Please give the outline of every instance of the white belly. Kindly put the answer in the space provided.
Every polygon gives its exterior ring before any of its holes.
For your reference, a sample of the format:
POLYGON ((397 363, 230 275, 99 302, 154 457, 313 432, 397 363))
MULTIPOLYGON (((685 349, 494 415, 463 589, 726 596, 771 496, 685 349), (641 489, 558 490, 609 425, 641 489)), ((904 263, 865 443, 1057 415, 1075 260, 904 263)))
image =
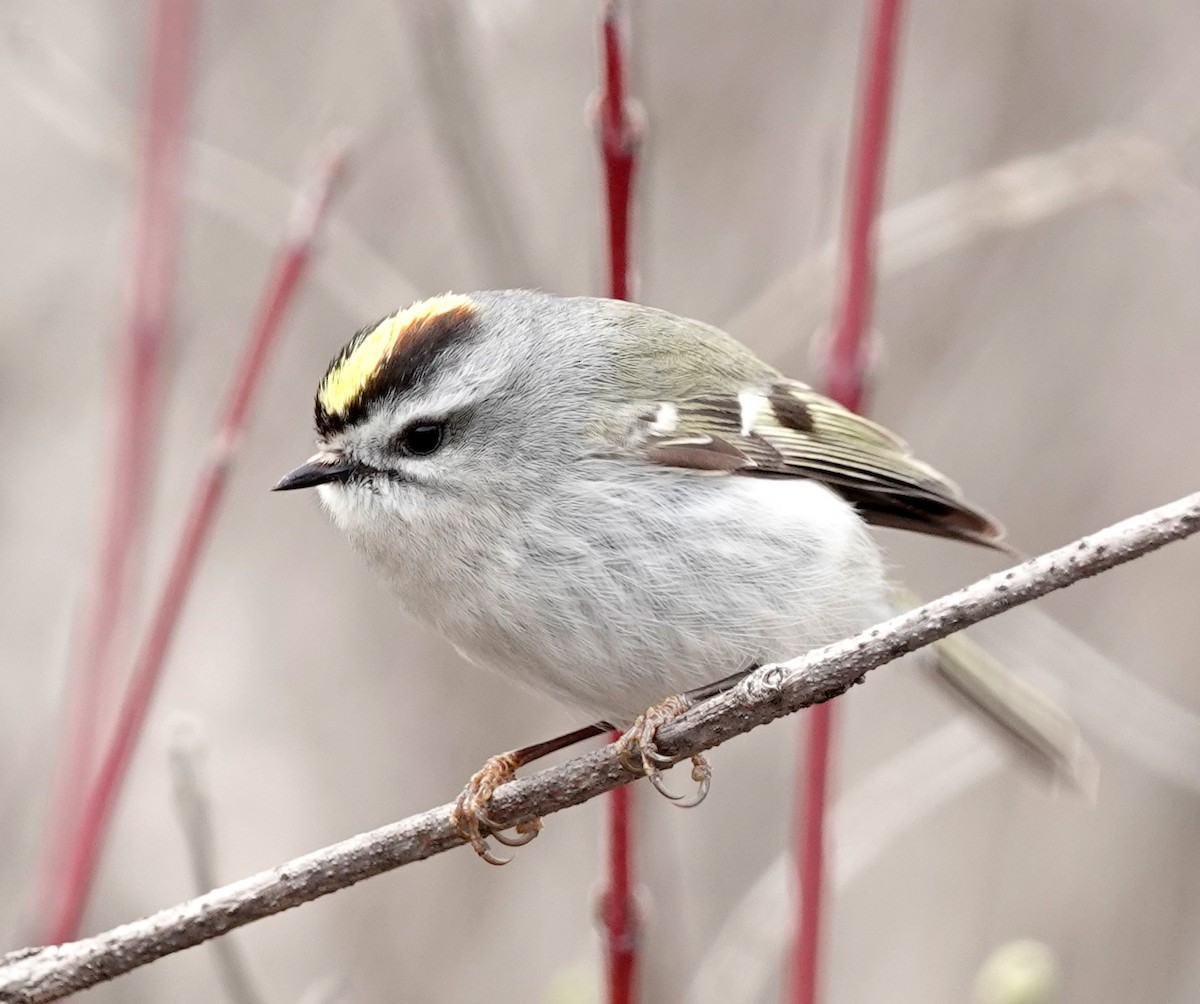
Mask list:
POLYGON ((550 694, 592 716, 623 725, 665 696, 707 684, 751 665, 790 658, 851 633, 885 616, 883 576, 878 553, 854 509, 829 490, 811 481, 700 475, 647 467, 631 478, 625 470, 619 489, 595 479, 548 498, 498 536, 494 531, 469 566, 447 571, 434 552, 425 557, 414 547, 412 567, 390 576, 408 609, 440 630, 469 659, 550 694))

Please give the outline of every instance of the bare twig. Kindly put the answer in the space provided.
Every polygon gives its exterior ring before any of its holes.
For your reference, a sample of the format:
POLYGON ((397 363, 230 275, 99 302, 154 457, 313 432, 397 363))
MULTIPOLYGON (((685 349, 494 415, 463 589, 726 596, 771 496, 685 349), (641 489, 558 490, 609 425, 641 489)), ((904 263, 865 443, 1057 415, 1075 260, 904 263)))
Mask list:
MULTIPOLYGON (((875 668, 970 625, 1200 532, 1200 492, 1118 523, 1006 571, 1002 571, 852 637, 783 664, 758 670, 736 689, 698 706, 684 717, 663 727, 657 737, 662 753, 676 759, 691 756, 790 713, 837 696, 875 668)), ((0 969, 0 1004, 43 1004, 105 981, 163 957, 387 871, 457 847, 465 841, 451 819, 453 804, 446 804, 304 856, 142 919, 74 943, 15 953, 0 969)), ((489 815, 503 828, 579 804, 633 780, 610 745, 499 788, 489 815)))
POLYGON ((208 461, 198 480, 192 502, 150 624, 124 696, 111 743, 107 748, 95 783, 89 789, 67 854, 61 901, 56 904, 50 941, 63 941, 76 935, 91 887, 108 824, 137 743, 204 546, 208 540, 224 494, 236 448, 246 426, 249 410, 283 320, 310 260, 319 223, 325 215, 333 188, 345 168, 341 146, 326 155, 319 171, 298 190, 289 229, 272 275, 268 278, 259 312, 250 330, 245 353, 235 373, 233 386, 218 426, 208 461))

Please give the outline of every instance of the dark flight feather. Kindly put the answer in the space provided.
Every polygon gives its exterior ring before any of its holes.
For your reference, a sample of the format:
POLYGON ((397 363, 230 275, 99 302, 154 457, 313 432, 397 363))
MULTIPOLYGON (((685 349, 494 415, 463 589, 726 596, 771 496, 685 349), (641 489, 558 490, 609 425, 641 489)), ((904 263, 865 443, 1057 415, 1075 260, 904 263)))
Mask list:
POLYGON ((956 484, 914 457, 905 442, 878 424, 857 415, 796 381, 778 380, 763 388, 751 389, 739 397, 705 396, 675 402, 646 414, 634 436, 644 458, 650 462, 705 471, 723 471, 740 476, 811 478, 826 484, 854 505, 867 522, 1008 550, 1002 542, 1003 528, 985 513, 966 502, 956 484))

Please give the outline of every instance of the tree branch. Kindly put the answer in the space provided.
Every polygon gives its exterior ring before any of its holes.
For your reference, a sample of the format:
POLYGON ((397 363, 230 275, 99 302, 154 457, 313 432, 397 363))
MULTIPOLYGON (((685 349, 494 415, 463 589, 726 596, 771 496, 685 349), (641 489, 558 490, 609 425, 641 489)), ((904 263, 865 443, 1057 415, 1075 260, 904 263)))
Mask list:
MULTIPOLYGON (((841 694, 870 670, 979 621, 1109 569, 1200 531, 1200 492, 1126 520, 1008 570, 1003 571, 845 640, 776 666, 763 667, 734 690, 705 703, 659 732, 659 750, 675 758, 690 756, 782 716, 841 694)), ((449 850, 465 842, 452 825, 450 803, 330 846, 105 933, 63 945, 13 953, 0 968, 0 1003, 35 1004, 56 1000, 232 930, 406 864, 449 850)), ((506 827, 533 816, 546 816, 632 781, 610 745, 499 788, 490 815, 506 827)))

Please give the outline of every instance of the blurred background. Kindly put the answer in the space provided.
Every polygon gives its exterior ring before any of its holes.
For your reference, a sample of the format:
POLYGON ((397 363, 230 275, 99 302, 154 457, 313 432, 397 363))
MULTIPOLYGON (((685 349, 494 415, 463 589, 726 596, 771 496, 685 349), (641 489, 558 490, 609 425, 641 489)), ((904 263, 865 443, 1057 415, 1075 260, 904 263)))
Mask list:
MULTIPOLYGON (((407 621, 308 497, 270 495, 273 481, 311 451, 311 396, 329 358, 358 327, 427 294, 520 284, 573 295, 606 289, 601 179, 590 107, 597 86, 596 3, 541 0, 331 0, 291 3, 204 0, 199 4, 175 307, 141 613, 162 573, 302 168, 336 129, 352 140, 352 169, 272 366, 116 821, 84 931, 98 931, 193 895, 186 840, 174 802, 170 751, 188 736, 212 812, 219 881, 231 881, 332 841, 451 799, 486 756, 583 724, 545 701, 467 666, 444 644, 407 621)), ((908 5, 883 217, 873 413, 1008 525, 1015 544, 1031 554, 1194 489, 1200 304, 1200 8, 1191 0, 925 0, 908 5)), ((981 637, 1057 694, 1092 743, 1102 772, 1096 803, 1029 778, 914 667, 885 667, 841 702, 827 1001, 964 1002, 989 954, 1018 938, 1041 941, 1059 974, 1056 1001, 1179 1003, 1200 1000, 1200 619, 1195 615, 1200 553, 1193 542, 1168 549, 996 622, 981 637)), ((25 944, 36 909, 33 883, 57 746, 72 620, 87 583, 104 496, 132 236, 151 5, 8 0, 0 5, 0 303, 0 396, 6 476, 0 486, 0 948, 25 944)), ((864 4, 638 0, 630 4, 631 89, 647 112, 633 235, 641 301, 723 325, 792 375, 812 374, 810 347, 828 319, 864 4)), ((558 815, 509 868, 491 869, 459 850, 235 933, 263 1001, 598 1001, 602 802, 558 815)), ((646 1001, 777 1001, 790 921, 786 877, 797 727, 791 720, 716 750, 714 791, 702 808, 683 814, 637 785, 646 1001)), ((96 1002, 221 1000, 211 946, 168 958, 91 993, 96 1002)), ((933 596, 1002 566, 995 554, 887 532, 882 536, 898 578, 933 596)))

